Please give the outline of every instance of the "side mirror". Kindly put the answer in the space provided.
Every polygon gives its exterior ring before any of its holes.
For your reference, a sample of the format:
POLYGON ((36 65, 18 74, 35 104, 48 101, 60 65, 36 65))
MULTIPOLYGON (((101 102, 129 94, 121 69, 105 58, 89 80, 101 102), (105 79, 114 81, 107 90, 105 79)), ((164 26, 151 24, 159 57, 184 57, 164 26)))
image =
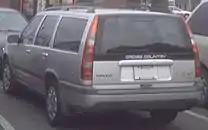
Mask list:
POLYGON ((19 35, 10 35, 9 37, 8 35, 7 42, 10 43, 18 43, 20 38, 19 35))

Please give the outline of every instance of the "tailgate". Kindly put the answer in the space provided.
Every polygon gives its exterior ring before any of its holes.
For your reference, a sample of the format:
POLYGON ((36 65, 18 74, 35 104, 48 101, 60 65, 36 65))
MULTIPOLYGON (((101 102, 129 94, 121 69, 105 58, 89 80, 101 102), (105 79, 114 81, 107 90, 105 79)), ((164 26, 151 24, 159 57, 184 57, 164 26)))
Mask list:
POLYGON ((135 15, 131 16, 121 15, 115 16, 106 16, 99 19, 98 35, 97 36, 95 48, 95 54, 93 66, 93 84, 95 88, 106 88, 98 86, 103 85, 111 85, 124 85, 128 84, 131 86, 137 84, 137 87, 142 85, 154 87, 154 86, 185 87, 193 85, 195 74, 194 55, 193 55, 191 42, 182 20, 178 17, 166 16, 135 15))

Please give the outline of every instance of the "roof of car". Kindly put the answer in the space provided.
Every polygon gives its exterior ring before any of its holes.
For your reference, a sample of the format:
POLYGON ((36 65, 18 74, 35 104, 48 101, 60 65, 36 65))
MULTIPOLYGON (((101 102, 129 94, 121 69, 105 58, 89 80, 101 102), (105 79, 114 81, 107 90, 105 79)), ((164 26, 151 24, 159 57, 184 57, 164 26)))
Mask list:
POLYGON ((14 12, 18 12, 16 10, 9 8, 2 8, 1 6, 0 11, 1 11, 14 12))
POLYGON ((159 16, 164 15, 171 16, 171 14, 156 12, 144 11, 129 9, 114 9, 102 8, 98 8, 93 10, 95 11, 93 13, 88 12, 88 9, 72 9, 69 11, 60 10, 50 11, 44 11, 39 13, 38 15, 45 15, 43 14, 51 15, 49 14, 54 15, 65 15, 69 14, 84 15, 88 16, 97 15, 106 15, 123 14, 138 14, 155 15, 161 15, 159 16))

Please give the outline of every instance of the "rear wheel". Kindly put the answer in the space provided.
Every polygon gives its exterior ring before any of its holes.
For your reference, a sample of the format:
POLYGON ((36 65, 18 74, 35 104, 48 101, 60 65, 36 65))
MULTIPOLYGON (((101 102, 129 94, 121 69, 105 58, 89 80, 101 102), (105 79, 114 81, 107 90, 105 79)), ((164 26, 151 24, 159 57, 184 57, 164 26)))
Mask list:
POLYGON ((201 75, 201 76, 207 83, 208 79, 208 72, 206 68, 205 67, 205 66, 200 67, 202 68, 201 72, 202 70, 201 75))
POLYGON ((58 83, 53 82, 55 83, 50 83, 47 90, 46 99, 46 107, 47 117, 50 125, 54 127, 60 124, 63 119, 63 115, 61 111, 61 107, 59 106, 61 106, 60 101, 58 90, 58 83))
POLYGON ((0 79, 3 80, 3 61, 1 57, 0 62, 0 79))
POLYGON ((152 118, 154 122, 165 124, 172 123, 170 122, 174 121, 178 114, 178 111, 176 110, 155 110, 150 112, 151 118, 152 118))
MULTIPOLYGON (((204 86, 208 87, 208 72, 206 68, 205 67, 205 66, 200 67, 202 68, 202 71, 201 76, 204 83, 204 86)), ((208 95, 206 95, 206 100, 203 106, 207 108, 208 108, 208 95)), ((207 89, 208 89, 208 88, 207 87, 207 89)))

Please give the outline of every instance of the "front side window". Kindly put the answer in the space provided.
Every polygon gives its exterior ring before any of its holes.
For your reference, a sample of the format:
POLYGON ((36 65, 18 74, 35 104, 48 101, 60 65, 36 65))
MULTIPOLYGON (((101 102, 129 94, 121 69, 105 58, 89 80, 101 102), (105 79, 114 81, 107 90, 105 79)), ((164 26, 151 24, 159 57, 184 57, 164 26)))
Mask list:
POLYGON ((65 18, 62 19, 56 33, 55 39, 53 47, 57 49, 68 51, 71 51, 78 52, 80 43, 81 43, 82 38, 87 22, 87 20, 83 19, 81 19, 65 17, 65 18))
POLYGON ((40 28, 35 41, 35 45, 42 46, 49 46, 50 42, 52 36, 59 17, 57 16, 47 16, 40 28))
POLYGON ((196 34, 201 35, 208 36, 208 25, 207 27, 208 21, 208 2, 205 3, 198 8, 198 10, 196 10, 188 21, 188 23, 193 33, 196 34))
POLYGON ((37 16, 34 18, 33 19, 28 25, 23 32, 21 36, 21 37, 23 44, 33 44, 33 40, 34 38, 39 25, 41 22, 44 16, 37 16))

